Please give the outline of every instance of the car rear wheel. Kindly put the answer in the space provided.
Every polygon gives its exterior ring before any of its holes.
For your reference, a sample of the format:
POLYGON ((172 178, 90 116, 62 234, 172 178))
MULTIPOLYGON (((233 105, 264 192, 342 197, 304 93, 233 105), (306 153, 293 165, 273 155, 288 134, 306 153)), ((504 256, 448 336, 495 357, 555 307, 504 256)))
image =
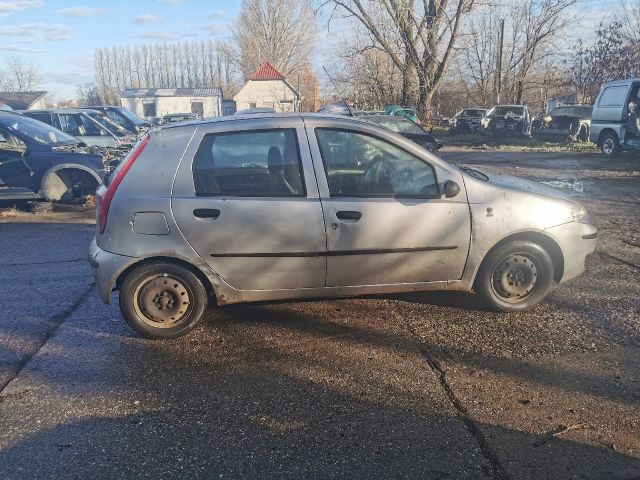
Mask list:
POLYGON ((208 296, 202 281, 192 272, 186 268, 169 262, 155 262, 141 265, 130 272, 125 278, 120 291, 120 308, 123 316, 129 325, 147 338, 174 338, 185 334, 194 328, 202 318, 208 303, 208 296))
POLYGON ((618 137, 613 133, 606 133, 603 137, 601 141, 601 152, 607 157, 615 157, 620 153, 621 149, 619 143, 618 137))
POLYGON ((531 241, 515 240, 499 246, 489 253, 483 262, 478 273, 475 284, 476 293, 493 309, 506 312, 522 311, 526 310, 542 301, 548 293, 553 283, 553 263, 549 254, 539 245, 531 241))

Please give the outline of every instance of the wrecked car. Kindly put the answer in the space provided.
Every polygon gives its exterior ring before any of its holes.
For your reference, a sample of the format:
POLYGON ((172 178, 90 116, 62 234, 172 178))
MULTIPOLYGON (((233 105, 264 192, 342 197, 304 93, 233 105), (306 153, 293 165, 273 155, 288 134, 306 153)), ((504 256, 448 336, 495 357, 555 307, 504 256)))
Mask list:
POLYGON ((532 118, 528 107, 523 105, 496 105, 488 111, 481 121, 481 126, 480 130, 481 134, 489 136, 531 136, 532 118))
POLYGON ((127 323, 146 337, 170 338, 185 334, 198 324, 210 304, 219 307, 235 303, 437 290, 475 291, 492 309, 510 312, 525 311, 543 300, 554 283, 571 280, 584 272, 586 256, 595 250, 597 233, 582 205, 566 194, 537 183, 452 165, 395 132, 355 118, 322 114, 264 114, 220 117, 199 122, 173 124, 147 133, 97 191, 97 224, 88 259, 102 300, 110 304, 113 290, 119 290, 120 311, 127 323))
POLYGON ((53 201, 76 197, 82 197, 95 191, 104 173, 103 159, 101 155, 90 152, 90 148, 75 138, 59 130, 44 123, 16 113, 0 112, 0 199, 42 199, 53 201))
POLYGON ((590 141, 596 143, 605 157, 614 157, 623 151, 640 150, 640 78, 610 82, 604 84, 597 98, 593 108, 591 120, 590 141))
POLYGON ((153 126, 151 123, 139 117, 125 107, 117 106, 91 106, 85 108, 92 110, 103 112, 112 120, 119 125, 129 131, 136 133, 143 133, 153 126))
POLYGON ((537 134, 542 137, 556 137, 573 141, 578 141, 583 142, 588 140, 590 131, 592 107, 587 105, 568 105, 555 108, 542 118, 542 123, 537 134))
POLYGON ((119 142, 117 135, 92 118, 83 109, 61 108, 59 109, 33 110, 26 110, 19 112, 24 115, 52 126, 64 132, 77 138, 86 144, 104 147, 117 145, 119 142))
POLYGON ((160 121, 160 125, 164 125, 172 123, 184 122, 185 121, 196 120, 199 118, 196 114, 188 113, 173 113, 171 114, 166 114, 161 117, 160 121))
POLYGON ((411 140, 429 150, 436 153, 443 145, 432 134, 428 132, 421 126, 405 117, 400 116, 380 115, 363 115, 358 117, 359 119, 370 122, 388 129, 401 135, 411 140))
POLYGON ((137 132, 131 131, 123 127, 114 121, 108 116, 104 113, 96 110, 83 109, 88 115, 99 123, 120 139, 129 137, 133 138, 137 137, 137 132))
POLYGON ((449 123, 449 133, 452 135, 459 134, 480 133, 481 121, 487 111, 486 109, 478 108, 465 108, 452 117, 449 123))

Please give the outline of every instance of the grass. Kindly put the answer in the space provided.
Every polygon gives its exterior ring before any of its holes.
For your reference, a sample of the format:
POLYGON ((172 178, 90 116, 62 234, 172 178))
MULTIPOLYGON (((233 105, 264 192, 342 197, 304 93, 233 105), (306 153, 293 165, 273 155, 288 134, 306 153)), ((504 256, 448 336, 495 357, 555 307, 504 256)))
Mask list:
POLYGON ((597 146, 589 142, 580 142, 554 141, 550 139, 544 139, 537 137, 514 137, 498 138, 486 137, 472 133, 466 134, 450 135, 448 128, 438 127, 432 129, 432 134, 446 145, 464 146, 466 147, 488 149, 511 151, 529 151, 552 152, 558 151, 593 152, 598 151, 597 146))

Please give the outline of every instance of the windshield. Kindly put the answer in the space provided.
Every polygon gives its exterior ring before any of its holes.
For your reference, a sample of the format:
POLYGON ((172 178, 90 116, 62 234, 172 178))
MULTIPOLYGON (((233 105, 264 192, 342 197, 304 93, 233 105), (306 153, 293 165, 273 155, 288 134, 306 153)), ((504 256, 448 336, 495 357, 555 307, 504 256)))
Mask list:
POLYGON ((133 113, 127 109, 123 108, 124 109, 119 109, 117 110, 119 114, 120 114, 128 119, 136 125, 143 125, 147 123, 147 122, 133 113))
POLYGON ((424 131, 420 127, 410 120, 403 117, 385 116, 370 116, 365 119, 368 120, 395 132, 403 134, 409 134, 424 135, 424 131))
POLYGON ((524 116, 524 107, 520 106, 497 106, 489 111, 488 116, 490 117, 498 115, 503 116, 524 116))
POLYGON ((26 117, 19 115, 11 115, 11 118, 1 122, 5 126, 10 130, 21 133, 41 144, 48 145, 75 144, 80 143, 78 139, 42 122, 26 117))
POLYGON ((99 123, 104 127, 116 133, 126 133, 126 129, 112 120, 107 116, 103 113, 99 112, 87 112, 88 115, 99 123))

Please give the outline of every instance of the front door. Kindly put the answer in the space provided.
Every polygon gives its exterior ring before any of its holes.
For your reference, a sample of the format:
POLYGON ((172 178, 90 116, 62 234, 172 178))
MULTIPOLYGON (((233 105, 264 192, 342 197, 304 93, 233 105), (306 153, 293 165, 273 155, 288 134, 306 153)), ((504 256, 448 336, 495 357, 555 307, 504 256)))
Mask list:
POLYGON ((177 223, 186 239, 205 262, 232 287, 242 290, 270 290, 324 287, 326 268, 326 245, 323 217, 307 141, 300 119, 280 119, 276 127, 272 119, 237 122, 223 130, 224 123, 198 131, 185 155, 177 176, 172 195, 172 208, 177 223))
POLYGON ((24 158, 27 153, 26 145, 19 139, 5 130, 0 129, 0 186, 21 187, 30 187, 33 182, 30 171, 25 162, 24 158))
POLYGON ((436 168, 424 159, 412 154, 389 141, 363 132, 329 128, 315 128, 309 137, 317 142, 316 153, 322 156, 322 162, 316 162, 316 168, 325 170, 327 184, 320 187, 327 234, 327 286, 356 286, 456 280, 462 277, 470 242, 470 214, 460 173, 437 171, 443 176, 451 174, 463 190, 453 198, 444 198, 440 191, 444 178, 438 179, 436 168))

